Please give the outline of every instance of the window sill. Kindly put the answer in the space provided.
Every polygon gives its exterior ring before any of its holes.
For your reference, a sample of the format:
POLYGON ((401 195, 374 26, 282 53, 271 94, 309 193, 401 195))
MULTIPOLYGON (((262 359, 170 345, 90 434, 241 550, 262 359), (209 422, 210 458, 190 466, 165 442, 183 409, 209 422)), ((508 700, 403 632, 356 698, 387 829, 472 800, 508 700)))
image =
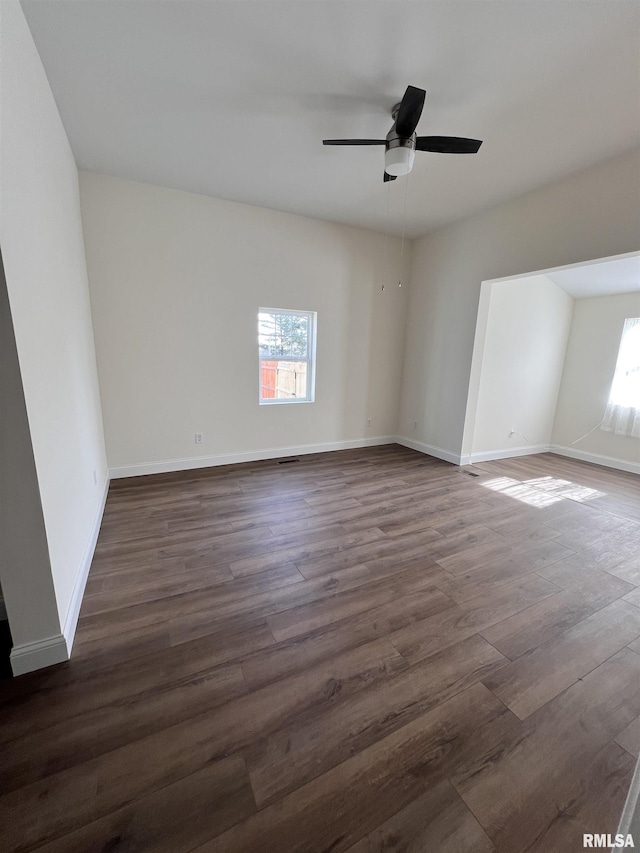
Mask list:
POLYGON ((291 405, 295 405, 307 403, 313 403, 315 400, 305 399, 273 399, 271 400, 260 400, 259 403, 260 406, 272 406, 291 405))

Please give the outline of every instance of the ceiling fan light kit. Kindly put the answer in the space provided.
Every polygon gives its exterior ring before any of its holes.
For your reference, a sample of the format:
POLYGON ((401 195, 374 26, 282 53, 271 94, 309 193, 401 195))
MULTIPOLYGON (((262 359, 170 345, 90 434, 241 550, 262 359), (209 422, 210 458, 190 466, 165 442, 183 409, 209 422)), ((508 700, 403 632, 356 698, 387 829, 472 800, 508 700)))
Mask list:
POLYGON ((433 136, 416 137, 415 131, 423 109, 426 91, 417 87, 408 86, 401 102, 393 107, 392 116, 394 123, 385 139, 335 139, 323 140, 324 145, 356 146, 361 145, 385 145, 385 162, 384 181, 394 180, 398 177, 407 175, 412 170, 416 150, 441 153, 477 153, 482 143, 481 140, 457 137, 433 136))
POLYGON ((405 176, 412 170, 415 156, 415 143, 413 138, 409 139, 395 138, 387 141, 387 146, 385 152, 385 172, 389 175, 393 177, 405 176))

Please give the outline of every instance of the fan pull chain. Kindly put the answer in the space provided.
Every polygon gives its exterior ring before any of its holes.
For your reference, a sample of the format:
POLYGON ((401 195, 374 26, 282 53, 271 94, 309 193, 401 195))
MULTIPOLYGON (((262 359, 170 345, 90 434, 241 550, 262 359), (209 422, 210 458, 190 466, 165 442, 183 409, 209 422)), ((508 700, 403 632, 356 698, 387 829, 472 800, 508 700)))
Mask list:
POLYGON ((401 245, 398 287, 402 287, 403 258, 404 254, 405 235, 407 218, 407 203, 410 172, 405 178, 405 189, 403 211, 402 234, 401 245))
POLYGON ((385 289, 384 278, 386 274, 387 256, 387 250, 390 215, 390 181, 387 185, 386 203, 385 226, 385 235, 383 253, 383 262, 382 266, 383 282, 381 289, 383 293, 385 289))

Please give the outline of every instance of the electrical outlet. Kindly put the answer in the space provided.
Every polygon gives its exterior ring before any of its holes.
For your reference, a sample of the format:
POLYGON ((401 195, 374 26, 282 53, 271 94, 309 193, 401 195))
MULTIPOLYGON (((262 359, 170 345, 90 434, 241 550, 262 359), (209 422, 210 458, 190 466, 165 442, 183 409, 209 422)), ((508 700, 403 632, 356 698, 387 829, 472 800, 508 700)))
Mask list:
POLYGON ((202 444, 203 440, 203 434, 201 433, 195 433, 195 444, 202 444))
POLYGON ((367 421, 367 427, 370 427, 372 423, 372 419, 370 418, 368 418, 367 421))
POLYGON ((417 420, 414 420, 413 425, 413 429, 416 430, 418 425, 418 424, 417 420))

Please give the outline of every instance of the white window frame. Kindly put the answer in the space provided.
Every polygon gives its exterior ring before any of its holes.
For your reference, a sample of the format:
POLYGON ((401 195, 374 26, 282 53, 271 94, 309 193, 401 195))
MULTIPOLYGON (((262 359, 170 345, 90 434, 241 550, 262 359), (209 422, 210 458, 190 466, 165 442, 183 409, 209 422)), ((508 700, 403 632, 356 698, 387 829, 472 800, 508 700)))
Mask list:
POLYGON ((308 332, 306 357, 302 356, 284 356, 262 355, 258 345, 258 401, 261 406, 283 405, 315 402, 315 382, 317 322, 317 312, 304 310, 285 309, 261 307, 258 310, 258 324, 260 313, 266 313, 306 317, 308 332), (262 361, 307 362, 307 393, 306 397, 278 398, 262 398, 262 361))

